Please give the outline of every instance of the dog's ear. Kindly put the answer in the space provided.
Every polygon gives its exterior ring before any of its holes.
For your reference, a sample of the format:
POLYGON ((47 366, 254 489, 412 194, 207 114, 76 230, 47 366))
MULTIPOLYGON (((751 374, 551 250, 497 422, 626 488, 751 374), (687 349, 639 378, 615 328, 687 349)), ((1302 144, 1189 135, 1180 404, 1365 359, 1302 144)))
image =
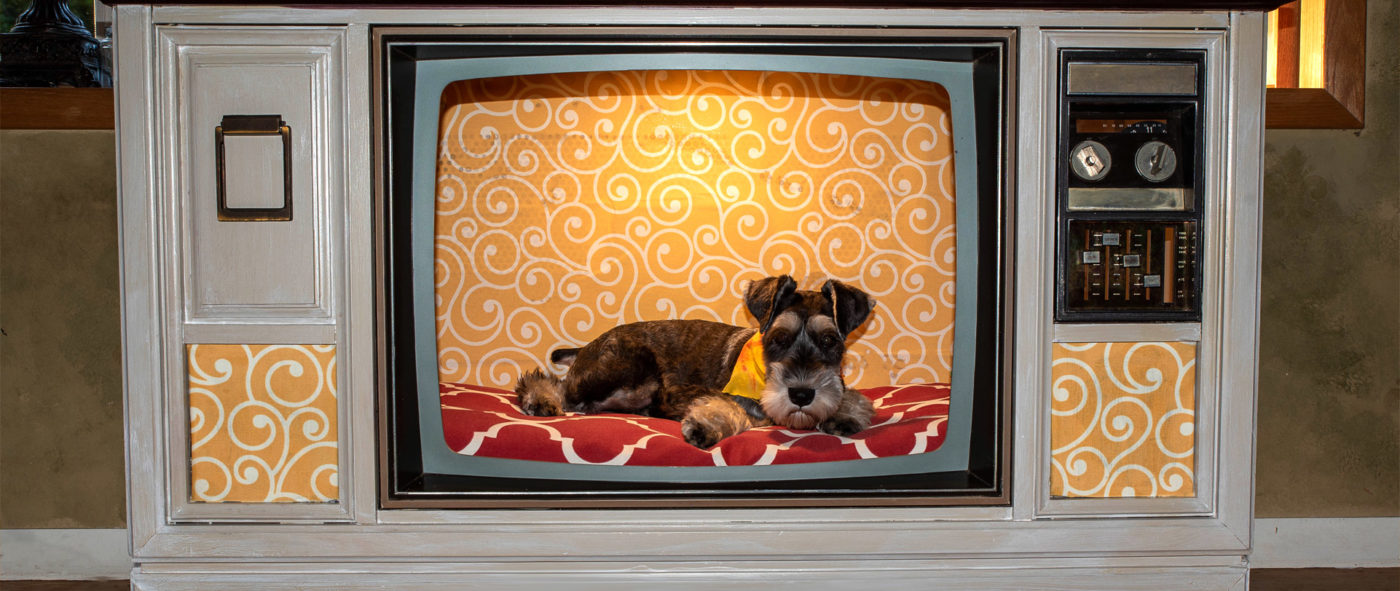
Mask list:
POLYGON ((830 305, 830 309, 833 320, 843 337, 847 336, 864 322, 868 317, 876 302, 868 294, 857 288, 835 280, 828 280, 823 285, 821 291, 830 305))
POLYGON ((552 363, 568 367, 572 366, 580 350, 579 348, 564 348, 554 350, 551 354, 550 358, 552 363))
POLYGON ((795 280, 788 275, 769 277, 749 283, 745 288, 744 299, 746 307, 760 323, 760 332, 767 332, 780 312, 787 307, 796 292, 797 284, 795 280))

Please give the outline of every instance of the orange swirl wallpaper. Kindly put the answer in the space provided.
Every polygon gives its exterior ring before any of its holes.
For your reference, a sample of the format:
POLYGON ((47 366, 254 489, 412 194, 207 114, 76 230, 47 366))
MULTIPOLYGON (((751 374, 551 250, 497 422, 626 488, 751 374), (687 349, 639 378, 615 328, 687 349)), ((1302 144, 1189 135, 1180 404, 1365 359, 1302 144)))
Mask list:
POLYGON ((191 500, 198 502, 326 502, 338 499, 337 404, 335 346, 307 345, 204 345, 187 346, 191 453, 191 500))
POLYGON ((880 301, 873 316, 851 346, 847 361, 848 382, 856 386, 950 381, 955 293, 954 168, 948 94, 936 83, 854 76, 778 72, 657 70, 537 75, 461 81, 448 86, 443 95, 436 196, 435 275, 440 380, 509 388, 524 370, 548 365, 549 350, 583 344, 618 323, 691 317, 751 326, 740 299, 746 281, 774 274, 791 274, 809 289, 832 277, 860 286, 880 301))
POLYGON ((1053 347, 1051 429, 1052 466, 1050 495, 1063 497, 1194 497, 1195 405, 1195 342, 1139 342, 1135 343, 1057 343, 1053 347))

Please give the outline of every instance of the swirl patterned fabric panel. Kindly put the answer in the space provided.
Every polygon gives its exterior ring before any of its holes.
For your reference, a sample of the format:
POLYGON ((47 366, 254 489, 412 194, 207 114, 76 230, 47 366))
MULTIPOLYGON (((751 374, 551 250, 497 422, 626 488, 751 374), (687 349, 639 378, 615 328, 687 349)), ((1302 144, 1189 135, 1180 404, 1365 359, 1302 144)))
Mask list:
POLYGON ((1052 466, 1050 495, 1062 497, 1194 497, 1195 371, 1196 343, 1187 342, 1131 342, 1127 343, 1056 343, 1053 350, 1051 428, 1052 466))
POLYGON ((189 345, 187 348, 190 415, 191 466, 191 500, 198 502, 329 502, 338 499, 337 397, 335 347, 310 345, 189 345))
POLYGON ((435 213, 435 281, 440 382, 510 387, 522 371, 547 365, 551 349, 582 345, 617 324, 642 320, 698 318, 751 326, 741 300, 745 281, 785 272, 810 289, 829 277, 866 289, 880 303, 847 355, 848 383, 857 386, 949 381, 953 341, 955 250, 953 148, 948 92, 925 81, 784 72, 657 70, 536 75, 458 81, 443 91, 435 213))

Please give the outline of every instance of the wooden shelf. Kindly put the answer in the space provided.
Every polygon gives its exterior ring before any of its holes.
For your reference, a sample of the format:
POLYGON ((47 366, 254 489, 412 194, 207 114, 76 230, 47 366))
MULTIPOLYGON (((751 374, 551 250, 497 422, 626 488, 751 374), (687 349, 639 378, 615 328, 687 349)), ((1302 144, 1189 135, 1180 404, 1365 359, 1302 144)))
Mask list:
POLYGON ((114 112, 113 93, 111 88, 0 88, 0 129, 114 129, 114 112))
POLYGON ((1359 129, 1364 127, 1366 0, 1328 0, 1325 6, 1323 52, 1323 88, 1298 88, 1299 49, 1296 1, 1280 8, 1278 48, 1278 82, 1280 86, 1266 90, 1266 127, 1278 129, 1359 129))

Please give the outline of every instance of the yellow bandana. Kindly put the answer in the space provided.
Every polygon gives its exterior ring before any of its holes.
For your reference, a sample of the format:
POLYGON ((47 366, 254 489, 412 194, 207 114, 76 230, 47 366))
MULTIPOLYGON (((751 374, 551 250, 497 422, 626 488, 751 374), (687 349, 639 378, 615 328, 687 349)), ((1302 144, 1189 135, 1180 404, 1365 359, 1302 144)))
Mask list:
POLYGON ((727 394, 759 400, 764 389, 766 380, 766 368, 763 360, 762 333, 756 333, 744 344, 734 366, 730 380, 722 390, 727 394))

